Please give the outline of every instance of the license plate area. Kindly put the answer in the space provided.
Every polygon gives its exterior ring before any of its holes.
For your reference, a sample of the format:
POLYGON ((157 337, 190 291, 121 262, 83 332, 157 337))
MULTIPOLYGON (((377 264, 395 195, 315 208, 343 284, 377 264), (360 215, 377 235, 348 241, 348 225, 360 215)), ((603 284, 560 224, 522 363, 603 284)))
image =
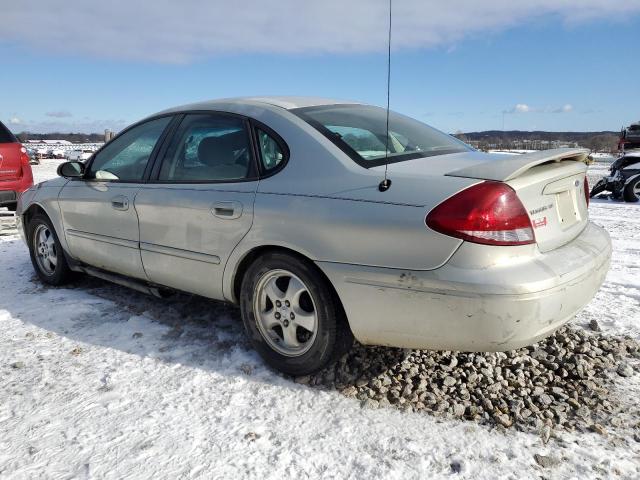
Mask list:
POLYGON ((562 230, 569 228, 580 221, 575 200, 575 191, 570 190, 568 191, 556 193, 556 207, 560 226, 562 230))
POLYGON ((582 222, 586 214, 586 205, 581 205, 580 202, 584 203, 583 182, 582 176, 578 175, 565 178, 548 184, 544 189, 543 194, 554 197, 555 208, 559 227, 561 231, 565 231, 582 222))

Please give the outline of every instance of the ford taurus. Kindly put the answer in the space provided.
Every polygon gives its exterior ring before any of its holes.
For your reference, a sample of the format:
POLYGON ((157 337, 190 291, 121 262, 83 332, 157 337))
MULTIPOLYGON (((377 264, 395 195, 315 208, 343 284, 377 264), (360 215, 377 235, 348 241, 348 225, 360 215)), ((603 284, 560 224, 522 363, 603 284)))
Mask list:
POLYGON ((192 104, 157 113, 124 130, 85 163, 69 162, 60 165, 59 178, 35 185, 21 196, 17 211, 36 274, 47 284, 61 285, 79 271, 161 296, 170 291, 183 291, 239 305, 248 337, 267 363, 284 372, 299 376, 322 368, 347 350, 355 338, 364 344, 415 348, 475 351, 502 351, 534 343, 568 322, 595 294, 607 273, 612 245, 606 231, 588 221, 587 150, 561 149, 516 156, 494 156, 477 151, 450 136, 403 115, 372 106, 313 98, 235 98, 192 104))

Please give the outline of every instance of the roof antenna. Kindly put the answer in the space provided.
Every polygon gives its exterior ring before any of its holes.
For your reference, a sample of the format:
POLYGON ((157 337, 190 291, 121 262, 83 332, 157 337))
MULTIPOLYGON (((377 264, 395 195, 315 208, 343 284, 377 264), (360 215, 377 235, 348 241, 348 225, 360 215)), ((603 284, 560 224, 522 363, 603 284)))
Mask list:
POLYGON ((390 100, 390 83, 391 71, 390 67, 391 57, 391 43, 392 21, 392 0, 389 0, 389 16, 388 39, 387 77, 387 97, 386 120, 386 130, 385 153, 385 170, 384 179, 378 186, 380 192, 386 192, 390 187, 392 182, 387 177, 388 163, 389 141, 390 134, 389 133, 389 122, 390 100))

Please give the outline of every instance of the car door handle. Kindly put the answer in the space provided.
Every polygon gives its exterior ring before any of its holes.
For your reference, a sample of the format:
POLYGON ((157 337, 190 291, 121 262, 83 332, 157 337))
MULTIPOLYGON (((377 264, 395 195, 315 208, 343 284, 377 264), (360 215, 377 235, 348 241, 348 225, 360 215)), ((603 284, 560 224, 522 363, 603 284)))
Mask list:
POLYGON ((211 211, 213 215, 219 218, 226 219, 235 219, 239 218, 242 214, 243 209, 241 203, 236 201, 227 201, 225 202, 221 202, 214 204, 211 211))
POLYGON ((129 202, 127 197, 122 195, 120 195, 111 199, 111 204, 114 209, 119 210, 125 211, 128 210, 129 206, 129 202))

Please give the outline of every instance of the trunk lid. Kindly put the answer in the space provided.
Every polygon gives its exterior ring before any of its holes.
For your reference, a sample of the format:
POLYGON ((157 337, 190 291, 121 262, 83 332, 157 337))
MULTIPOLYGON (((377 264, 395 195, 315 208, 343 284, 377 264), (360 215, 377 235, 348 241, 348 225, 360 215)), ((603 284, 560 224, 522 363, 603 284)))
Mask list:
POLYGON ((499 157, 492 156, 492 160, 480 163, 473 164, 463 168, 451 171, 445 175, 451 176, 500 181, 506 182, 518 177, 535 166, 547 163, 567 161, 572 161, 585 162, 591 152, 587 149, 567 148, 556 149, 543 151, 538 151, 521 155, 502 155, 499 157))
POLYGON ((552 250, 566 244, 578 236, 588 223, 588 215, 584 181, 587 167, 585 162, 590 151, 583 149, 558 149, 527 154, 510 156, 474 165, 450 172, 446 175, 451 176, 505 182, 515 190, 520 200, 529 214, 539 249, 543 252, 552 250))

